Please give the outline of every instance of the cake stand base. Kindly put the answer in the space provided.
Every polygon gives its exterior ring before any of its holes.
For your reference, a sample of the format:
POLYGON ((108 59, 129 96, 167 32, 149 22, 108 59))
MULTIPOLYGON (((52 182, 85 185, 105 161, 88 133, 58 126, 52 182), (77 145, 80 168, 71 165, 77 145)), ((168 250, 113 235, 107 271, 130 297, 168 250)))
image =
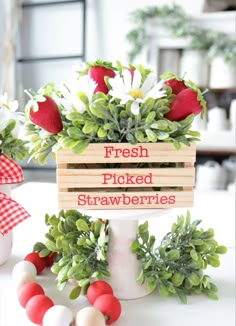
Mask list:
POLYGON ((143 209, 139 210, 110 210, 106 211, 102 210, 86 210, 86 214, 96 218, 109 219, 109 233, 108 256, 109 270, 111 275, 107 281, 112 287, 117 298, 122 300, 137 299, 145 296, 149 294, 145 285, 140 285, 136 280, 141 271, 141 266, 135 255, 131 251, 131 244, 136 237, 138 224, 140 219, 156 218, 168 213, 170 209, 143 209))

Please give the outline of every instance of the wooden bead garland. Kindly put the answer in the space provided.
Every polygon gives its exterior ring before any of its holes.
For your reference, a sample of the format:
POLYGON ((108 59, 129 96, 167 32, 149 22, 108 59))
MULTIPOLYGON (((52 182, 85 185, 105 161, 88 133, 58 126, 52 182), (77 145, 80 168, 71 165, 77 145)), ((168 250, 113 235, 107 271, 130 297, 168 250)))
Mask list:
POLYGON ((94 306, 92 307, 87 307, 80 310, 74 319, 73 313, 70 309, 62 305, 54 305, 53 301, 47 296, 46 296, 42 287, 35 281, 36 275, 39 275, 45 267, 52 265, 45 259, 49 257, 42 258, 36 253, 31 253, 26 256, 24 260, 16 264, 13 269, 13 279, 15 283, 18 294, 19 303, 26 309, 26 314, 30 321, 38 325, 49 326, 68 326, 72 325, 79 326, 101 326, 110 325, 118 319, 121 313, 121 305, 118 299, 113 295, 113 291, 111 287, 107 282, 101 281, 95 281, 88 287, 87 294, 88 301, 94 306))

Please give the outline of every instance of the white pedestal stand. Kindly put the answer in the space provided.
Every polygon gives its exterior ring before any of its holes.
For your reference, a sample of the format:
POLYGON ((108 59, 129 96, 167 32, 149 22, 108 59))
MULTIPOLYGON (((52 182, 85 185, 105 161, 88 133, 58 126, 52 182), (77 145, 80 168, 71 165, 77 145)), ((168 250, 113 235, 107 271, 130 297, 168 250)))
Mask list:
POLYGON ((135 299, 140 298, 149 294, 144 283, 143 287, 136 280, 141 271, 140 264, 135 255, 132 253, 130 248, 132 243, 136 236, 138 224, 139 220, 152 218, 156 218, 162 216, 170 211, 169 209, 143 209, 135 210, 130 210, 87 210, 86 214, 96 218, 106 219, 109 220, 109 240, 108 255, 109 269, 111 276, 107 281, 109 282, 113 289, 116 296, 120 299, 135 299))

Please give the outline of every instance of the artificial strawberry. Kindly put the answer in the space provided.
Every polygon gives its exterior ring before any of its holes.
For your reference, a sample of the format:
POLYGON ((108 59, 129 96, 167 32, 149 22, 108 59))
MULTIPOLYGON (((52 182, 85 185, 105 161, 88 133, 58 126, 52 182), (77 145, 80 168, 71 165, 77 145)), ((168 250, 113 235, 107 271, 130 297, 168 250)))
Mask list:
POLYGON ((169 86, 170 88, 171 86, 172 92, 172 93, 177 95, 179 93, 183 90, 187 88, 187 87, 184 82, 183 80, 179 80, 175 78, 173 78, 165 81, 165 85, 169 86))
POLYGON ((199 92, 201 91, 197 92, 190 88, 187 88, 178 93, 173 100, 170 105, 170 111, 164 117, 172 121, 179 121, 185 119, 188 115, 192 114, 197 115, 203 110, 204 112, 206 105, 206 103, 202 96, 203 95, 199 92))
POLYGON ((88 76, 94 80, 97 84, 96 89, 95 87, 94 93, 101 92, 105 94, 109 93, 108 92, 108 88, 105 82, 104 77, 107 76, 111 78, 112 78, 115 76, 115 72, 111 69, 104 66, 96 65, 92 66, 91 66, 88 71, 88 76))
POLYGON ((32 108, 30 108, 29 113, 29 118, 31 122, 45 130, 53 134, 56 134, 61 131, 63 127, 61 118, 60 113, 58 107, 56 103, 51 97, 47 96, 44 95, 45 101, 40 102, 40 101, 37 102, 38 108, 36 111, 32 108))

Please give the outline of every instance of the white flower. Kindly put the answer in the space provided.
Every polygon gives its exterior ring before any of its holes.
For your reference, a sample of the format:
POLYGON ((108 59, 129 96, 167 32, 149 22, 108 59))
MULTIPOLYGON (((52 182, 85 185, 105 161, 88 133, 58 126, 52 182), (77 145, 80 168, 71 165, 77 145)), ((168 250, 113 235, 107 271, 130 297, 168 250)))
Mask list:
POLYGON ((59 89, 63 96, 63 98, 58 98, 57 100, 62 104, 66 112, 77 111, 81 113, 82 113, 86 110, 86 106, 84 102, 80 100, 79 96, 78 95, 79 93, 83 93, 87 96, 88 100, 89 101, 90 101, 95 89, 97 85, 93 80, 86 75, 81 77, 73 83, 72 82, 69 86, 64 84, 60 85, 59 89))
POLYGON ((16 121, 16 125, 12 132, 12 136, 17 138, 19 134, 21 128, 21 124, 24 120, 24 116, 23 112, 16 112, 18 108, 19 104, 16 100, 8 102, 8 98, 7 93, 4 93, 4 94, 0 96, 0 132, 5 128, 9 120, 14 120, 16 121))
POLYGON ((156 79, 154 74, 150 73, 142 84, 141 79, 141 75, 139 71, 135 70, 133 74, 133 79, 131 74, 127 69, 123 73, 123 78, 118 75, 116 75, 113 79, 109 79, 109 82, 112 88, 109 92, 110 95, 121 100, 121 104, 125 104, 129 101, 132 101, 131 108, 131 112, 135 115, 139 115, 139 105, 144 102, 147 98, 151 98, 155 99, 160 98, 166 96, 165 91, 160 89, 163 87, 164 81, 160 81, 159 83, 156 83, 156 79))

